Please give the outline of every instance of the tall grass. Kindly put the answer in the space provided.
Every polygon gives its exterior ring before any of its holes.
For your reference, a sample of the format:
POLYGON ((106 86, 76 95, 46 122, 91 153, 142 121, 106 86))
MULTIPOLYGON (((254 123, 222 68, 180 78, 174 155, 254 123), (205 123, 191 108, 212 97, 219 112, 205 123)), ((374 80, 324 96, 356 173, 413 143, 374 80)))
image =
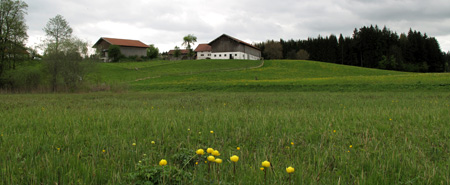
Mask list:
POLYGON ((268 171, 267 180, 269 184, 288 184, 288 175, 284 169, 290 165, 296 170, 291 176, 293 184, 385 184, 450 184, 450 174, 450 139, 448 123, 450 119, 450 97, 448 93, 430 92, 329 93, 325 92, 283 93, 225 93, 123 93, 119 94, 105 93, 65 95, 61 94, 37 95, 0 95, 0 106, 0 167, 1 184, 130 184, 129 173, 135 172, 140 160, 147 158, 144 165, 156 166, 161 159, 167 159, 169 166, 183 167, 174 160, 173 155, 188 150, 194 158, 196 149, 211 147, 220 151, 223 162, 220 166, 220 173, 209 176, 208 165, 203 162, 184 170, 193 174, 193 180, 183 183, 192 184, 217 183, 218 179, 223 184, 263 184, 265 174, 259 170, 262 161, 267 160, 273 165, 268 171), (233 179, 233 164, 228 160, 233 154, 241 157, 236 165, 237 175, 233 179))

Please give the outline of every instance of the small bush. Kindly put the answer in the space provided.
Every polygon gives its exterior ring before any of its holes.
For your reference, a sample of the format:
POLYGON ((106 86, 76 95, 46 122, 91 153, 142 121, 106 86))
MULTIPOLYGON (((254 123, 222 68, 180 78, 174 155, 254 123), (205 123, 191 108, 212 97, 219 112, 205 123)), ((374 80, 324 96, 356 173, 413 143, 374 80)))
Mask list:
POLYGON ((149 161, 145 159, 141 161, 143 162, 137 164, 136 172, 129 173, 128 177, 132 183, 137 185, 144 184, 151 184, 149 185, 158 184, 183 184, 186 182, 190 182, 193 178, 192 173, 177 168, 173 166, 167 165, 168 166, 144 165, 149 161))

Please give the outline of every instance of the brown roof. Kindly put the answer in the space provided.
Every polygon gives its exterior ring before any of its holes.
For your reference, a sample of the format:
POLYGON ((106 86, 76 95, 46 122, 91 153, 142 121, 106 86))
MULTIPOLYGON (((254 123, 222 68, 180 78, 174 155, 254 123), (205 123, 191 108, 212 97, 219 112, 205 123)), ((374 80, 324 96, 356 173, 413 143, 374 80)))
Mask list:
MULTIPOLYGON (((185 49, 180 49, 182 55, 183 54, 188 54, 189 52, 189 50, 185 49)), ((175 50, 171 50, 167 53, 170 55, 173 55, 175 52, 175 50)))
POLYGON ((124 46, 133 47, 148 48, 149 46, 145 44, 138 40, 120 39, 114 38, 110 38, 102 37, 93 45, 95 46, 101 42, 101 40, 103 40, 113 45, 124 46))
POLYGON ((211 46, 207 44, 199 44, 194 51, 196 52, 211 51, 211 46))
POLYGON ((226 37, 227 37, 237 42, 248 46, 255 49, 260 50, 260 49, 255 46, 252 45, 243 41, 230 36, 225 34, 224 34, 220 36, 214 40, 209 43, 209 45, 218 39, 225 36, 226 37))

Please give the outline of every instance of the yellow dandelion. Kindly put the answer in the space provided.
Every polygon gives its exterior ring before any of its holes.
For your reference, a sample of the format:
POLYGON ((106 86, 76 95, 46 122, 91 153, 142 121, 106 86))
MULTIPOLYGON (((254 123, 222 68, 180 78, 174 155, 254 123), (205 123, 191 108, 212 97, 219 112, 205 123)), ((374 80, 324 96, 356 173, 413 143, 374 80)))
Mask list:
POLYGON ((139 163, 142 163, 142 161, 139 161, 139 163))
POLYGON ((105 153, 107 151, 103 149, 102 152, 103 153, 105 153))
POLYGON ((294 145, 294 142, 291 142, 291 145, 294 145))
POLYGON ((151 144, 155 144, 155 141, 151 141, 151 144))
POLYGON ((352 145, 348 146, 351 148, 352 148, 352 145))
POLYGON ((263 171, 264 171, 264 167, 261 167, 260 170, 263 171))
POLYGON ((198 165, 198 162, 194 163, 197 165, 198 165))
POLYGON ((211 130, 210 133, 213 134, 215 132, 211 130))
POLYGON ((389 121, 392 121, 392 118, 389 118, 389 121))
POLYGON ((336 133, 336 130, 333 130, 333 133, 336 133))
POLYGON ((133 146, 136 146, 136 143, 132 143, 133 146))
POLYGON ((235 148, 238 150, 240 150, 240 147, 235 148))
POLYGON ((189 131, 190 131, 190 128, 186 129, 189 131))
POLYGON ((60 149, 62 148, 57 148, 58 151, 62 150, 60 149))
POLYGON ((350 151, 351 150, 348 150, 348 154, 350 151))

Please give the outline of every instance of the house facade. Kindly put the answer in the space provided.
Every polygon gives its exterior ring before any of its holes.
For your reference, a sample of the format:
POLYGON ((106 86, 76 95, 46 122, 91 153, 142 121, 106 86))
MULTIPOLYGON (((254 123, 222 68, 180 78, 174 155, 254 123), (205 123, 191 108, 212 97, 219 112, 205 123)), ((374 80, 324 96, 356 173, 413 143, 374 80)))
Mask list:
POLYGON ((108 49, 110 45, 116 45, 120 47, 121 54, 127 57, 134 56, 145 57, 147 54, 147 49, 149 46, 145 44, 140 41, 136 40, 121 39, 111 38, 102 37, 94 44, 93 48, 96 48, 98 53, 100 54, 100 58, 106 62, 110 61, 109 60, 108 55, 108 49))
POLYGON ((205 59, 211 59, 211 46, 207 44, 199 44, 195 50, 193 51, 197 53, 197 58, 198 60, 205 59))
MULTIPOLYGON (((261 50, 258 48, 252 45, 240 40, 230 36, 224 34, 207 44, 210 46, 210 52, 211 56, 208 58, 215 59, 233 59, 254 60, 261 60, 261 50)), ((204 59, 200 58, 197 52, 198 59, 204 59)), ((207 53, 199 53, 201 54, 210 54, 206 52, 207 53)), ((205 52, 204 50, 200 52, 205 52)))

